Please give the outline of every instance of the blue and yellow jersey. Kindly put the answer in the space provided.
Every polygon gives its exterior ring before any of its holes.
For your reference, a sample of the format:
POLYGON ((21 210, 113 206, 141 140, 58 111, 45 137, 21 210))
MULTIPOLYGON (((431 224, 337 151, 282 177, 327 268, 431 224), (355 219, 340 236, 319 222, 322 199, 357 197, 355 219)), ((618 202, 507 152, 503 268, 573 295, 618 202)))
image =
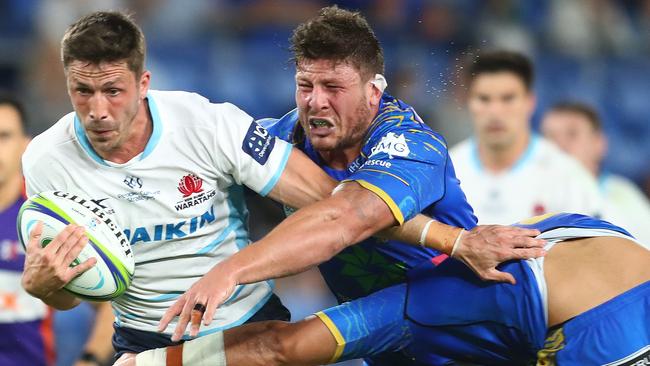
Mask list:
MULTIPOLYGON (((366 134, 359 156, 344 170, 332 169, 323 162, 319 154, 311 145, 298 121, 298 113, 295 109, 279 119, 265 119, 258 122, 272 134, 292 143, 299 148, 333 178, 340 181, 354 181, 375 193, 388 205, 397 222, 402 223, 420 212, 443 223, 467 229, 473 228, 477 221, 456 177, 444 139, 423 123, 412 107, 384 92, 379 109, 366 134)), ((358 298, 394 284, 405 282, 405 271, 439 254, 435 251, 421 248, 394 241, 386 242, 371 238, 339 253, 336 257, 320 266, 321 273, 340 302, 358 298)))

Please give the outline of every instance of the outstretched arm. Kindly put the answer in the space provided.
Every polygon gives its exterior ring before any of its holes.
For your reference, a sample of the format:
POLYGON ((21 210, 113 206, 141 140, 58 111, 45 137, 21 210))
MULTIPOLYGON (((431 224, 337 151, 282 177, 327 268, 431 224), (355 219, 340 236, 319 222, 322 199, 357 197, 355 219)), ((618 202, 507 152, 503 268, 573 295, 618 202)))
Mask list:
MULTIPOLYGON (((483 280, 494 280, 515 283, 511 275, 496 270, 496 266, 502 262, 514 259, 526 259, 543 255, 544 241, 533 239, 540 232, 531 230, 499 225, 479 226, 468 232, 463 232, 462 228, 448 225, 434 220, 419 213, 412 219, 399 226, 392 226, 384 229, 373 235, 414 245, 418 245, 434 249, 463 261, 483 280)), ((293 149, 286 168, 280 180, 270 193, 269 197, 290 207, 300 208, 329 197, 338 183, 329 176, 298 149, 293 149)), ((386 204, 371 193, 371 199, 385 209, 386 204)), ((327 253, 320 253, 328 259, 327 253)), ((317 248, 310 248, 312 253, 317 248)), ((324 210, 321 214, 327 214, 324 210)))

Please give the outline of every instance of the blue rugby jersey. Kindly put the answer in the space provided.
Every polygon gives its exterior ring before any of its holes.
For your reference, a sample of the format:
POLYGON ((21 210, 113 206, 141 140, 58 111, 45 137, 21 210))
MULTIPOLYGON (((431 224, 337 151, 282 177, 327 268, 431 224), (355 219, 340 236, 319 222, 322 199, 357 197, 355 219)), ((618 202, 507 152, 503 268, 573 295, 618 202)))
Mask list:
MULTIPOLYGON (((384 92, 378 112, 371 124, 364 139, 360 155, 344 170, 338 170, 328 167, 306 137, 299 123, 297 110, 291 111, 279 119, 265 119, 257 121, 272 134, 293 144, 300 149, 333 178, 340 181, 354 181, 375 193, 385 201, 400 224, 421 212, 443 223, 467 229, 473 228, 477 221, 456 177, 444 139, 424 124, 412 107, 384 92)), ((405 272, 419 263, 429 260, 440 253, 395 241, 382 241, 374 238, 370 238, 346 249, 329 261, 320 265, 322 275, 340 303, 362 297, 394 284, 405 282, 405 272)))

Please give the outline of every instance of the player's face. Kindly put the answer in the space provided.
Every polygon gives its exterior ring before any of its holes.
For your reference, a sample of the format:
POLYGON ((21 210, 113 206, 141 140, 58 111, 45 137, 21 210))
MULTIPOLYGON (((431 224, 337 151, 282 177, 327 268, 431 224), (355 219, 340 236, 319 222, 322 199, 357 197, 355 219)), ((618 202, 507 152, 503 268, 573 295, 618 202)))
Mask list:
POLYGON ((360 145, 370 123, 374 117, 373 106, 377 105, 380 96, 370 82, 362 80, 361 74, 356 67, 347 63, 324 60, 304 60, 297 65, 296 80, 296 103, 298 108, 300 122, 313 146, 318 150, 325 151, 344 149, 360 145))
POLYGON ((67 68, 67 80, 68 92, 75 111, 83 126, 90 142, 94 149, 101 155, 115 151, 123 146, 131 134, 131 127, 135 117, 145 98, 149 83, 150 75, 146 70, 137 79, 135 73, 129 69, 125 61, 110 63, 92 64, 81 61, 73 61, 67 68))
POLYGON ((513 145, 521 136, 526 136, 525 132, 529 129, 529 119, 534 109, 535 99, 518 76, 509 72, 481 73, 472 82, 469 92, 469 110, 472 116, 476 134, 481 143, 491 148, 498 149, 503 149, 513 145))
POLYGON ((598 165, 604 156, 605 152, 604 143, 604 137, 601 132, 594 129, 587 117, 579 113, 567 111, 554 111, 545 115, 543 119, 541 128, 544 136, 556 143, 560 148, 580 161, 584 164, 589 167, 598 165))
POLYGON ((0 104, 0 184, 3 184, 20 173, 20 164, 21 156, 28 142, 28 139, 23 130, 19 113, 11 105, 5 104, 0 104))

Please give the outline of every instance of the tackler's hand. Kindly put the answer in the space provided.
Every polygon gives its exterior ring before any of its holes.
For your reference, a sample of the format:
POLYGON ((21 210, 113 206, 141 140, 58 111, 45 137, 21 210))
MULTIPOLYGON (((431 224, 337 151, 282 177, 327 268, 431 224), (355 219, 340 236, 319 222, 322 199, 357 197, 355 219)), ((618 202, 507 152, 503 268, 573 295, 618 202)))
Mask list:
POLYGON ((469 267, 483 280, 489 280, 516 284, 514 277, 509 273, 500 271, 496 268, 499 264, 510 260, 527 259, 540 257, 546 254, 544 247, 546 241, 534 238, 541 233, 537 230, 498 225, 480 225, 469 231, 461 231, 454 245, 451 256, 462 261, 469 267))
POLYGON ((207 326, 212 322, 216 309, 232 295, 237 284, 232 277, 220 271, 219 264, 207 273, 176 301, 166 312, 161 319, 158 331, 161 332, 165 330, 173 319, 178 315, 178 322, 171 338, 172 341, 179 341, 182 337, 189 323, 191 324, 190 329, 190 337, 195 337, 198 335, 201 322, 207 326))

